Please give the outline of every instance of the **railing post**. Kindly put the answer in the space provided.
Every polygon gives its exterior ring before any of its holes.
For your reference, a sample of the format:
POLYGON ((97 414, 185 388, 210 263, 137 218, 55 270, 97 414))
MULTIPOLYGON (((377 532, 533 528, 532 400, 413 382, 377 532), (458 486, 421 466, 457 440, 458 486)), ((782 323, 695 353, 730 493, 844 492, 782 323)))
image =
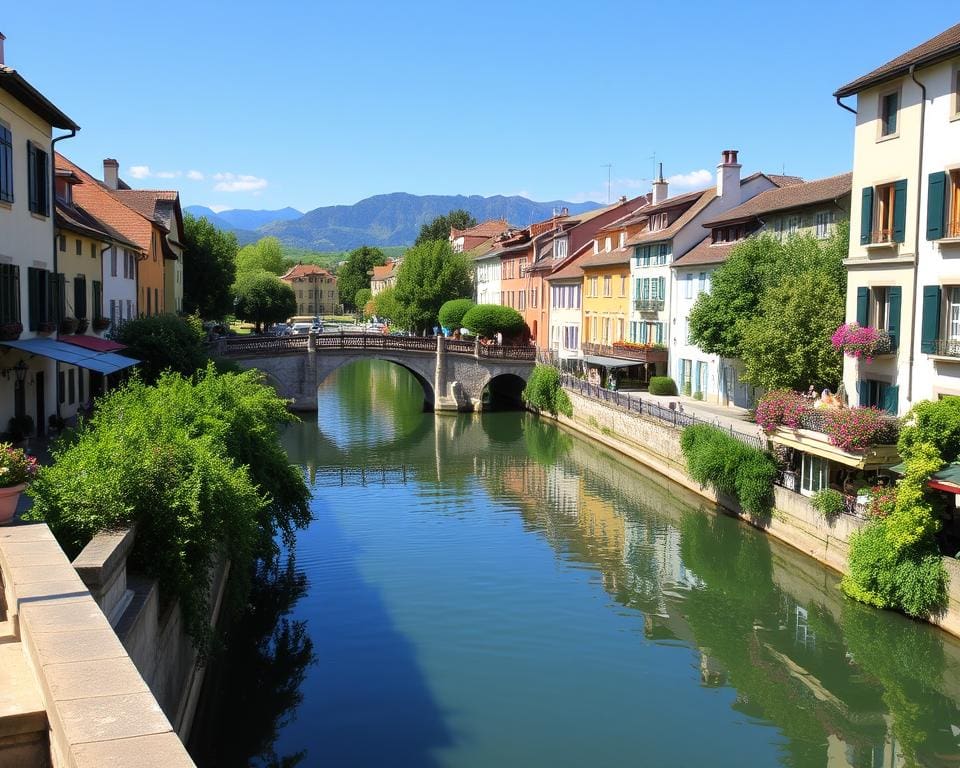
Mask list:
POLYGON ((317 346, 317 334, 311 329, 308 334, 308 339, 307 346, 308 352, 316 352, 317 346))

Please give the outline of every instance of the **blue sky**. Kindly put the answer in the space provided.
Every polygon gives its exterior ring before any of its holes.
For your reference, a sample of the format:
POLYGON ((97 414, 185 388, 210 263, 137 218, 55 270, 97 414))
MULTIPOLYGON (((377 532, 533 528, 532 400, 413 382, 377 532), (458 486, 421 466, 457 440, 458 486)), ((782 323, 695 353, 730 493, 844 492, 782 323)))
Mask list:
POLYGON ((818 178, 850 169, 854 117, 836 106, 832 90, 960 21, 957 1, 926 0, 915 4, 876 2, 736 3, 688 2, 434 2, 403 3, 171 0, 158 3, 53 0, 40 14, 29 2, 4 3, 0 31, 6 35, 6 60, 83 127, 76 138, 58 145, 77 163, 99 176, 103 157, 117 157, 123 177, 136 187, 180 188, 184 204, 203 204, 218 208, 309 208, 353 202, 373 194, 402 191, 418 194, 521 194, 539 200, 607 200, 607 163, 612 164, 612 196, 638 194, 649 189, 654 153, 676 190, 709 184, 723 148, 738 148, 745 173, 759 170, 818 178))

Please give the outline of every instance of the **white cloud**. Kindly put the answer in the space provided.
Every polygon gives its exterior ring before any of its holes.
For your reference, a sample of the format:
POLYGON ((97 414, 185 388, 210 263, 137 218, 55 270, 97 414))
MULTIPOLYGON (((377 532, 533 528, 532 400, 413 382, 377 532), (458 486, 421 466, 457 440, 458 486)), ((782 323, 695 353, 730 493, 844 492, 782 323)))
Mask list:
POLYGON ((186 175, 187 178, 194 181, 200 181, 204 180, 204 174, 196 170, 189 170, 186 175))
POLYGON ((138 179, 148 178, 151 174, 149 166, 143 165, 130 166, 129 172, 132 177, 138 179))
POLYGON ((676 188, 687 189, 703 188, 708 186, 713 182, 714 178, 712 173, 705 169, 700 169, 683 174, 676 174, 668 177, 667 180, 671 187, 670 192, 673 193, 676 188))
POLYGON ((214 187, 215 191, 228 192, 249 192, 258 191, 264 189, 268 184, 267 180, 251 175, 228 173, 215 173, 212 178, 217 182, 214 187))
POLYGON ((219 213, 225 210, 229 210, 231 206, 221 205, 209 205, 208 207, 215 213, 219 213))

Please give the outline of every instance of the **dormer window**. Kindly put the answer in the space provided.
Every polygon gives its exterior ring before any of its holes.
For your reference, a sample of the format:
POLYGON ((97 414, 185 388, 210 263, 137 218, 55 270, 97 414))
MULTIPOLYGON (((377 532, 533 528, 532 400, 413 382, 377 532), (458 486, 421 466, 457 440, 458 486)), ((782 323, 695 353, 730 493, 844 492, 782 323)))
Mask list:
POLYGON ((568 242, 566 237, 555 240, 554 255, 556 259, 563 259, 567 257, 567 250, 568 242))
POLYGON ((627 232, 623 231, 619 233, 619 248, 621 249, 625 247, 626 239, 626 233, 627 232))
POLYGON ((599 252, 599 240, 595 239, 593 245, 593 253, 596 254, 599 252))
POLYGON ((650 231, 656 231, 664 229, 668 226, 668 214, 665 212, 657 214, 650 217, 649 222, 649 227, 650 231))
POLYGON ((611 237, 606 237, 605 240, 605 250, 606 252, 610 252, 612 248, 612 241, 611 237))

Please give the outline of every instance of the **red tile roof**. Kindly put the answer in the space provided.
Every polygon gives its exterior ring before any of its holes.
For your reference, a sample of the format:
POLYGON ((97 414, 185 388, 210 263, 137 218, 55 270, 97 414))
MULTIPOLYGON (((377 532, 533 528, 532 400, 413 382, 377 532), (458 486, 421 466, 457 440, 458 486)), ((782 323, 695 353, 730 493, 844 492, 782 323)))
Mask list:
POLYGON ((281 280, 291 280, 297 278, 302 278, 310 275, 331 276, 333 275, 327 270, 314 264, 304 264, 301 262, 291 268, 288 272, 281 276, 281 280))
POLYGON ((709 235, 703 240, 674 262, 672 267, 681 267, 721 263, 725 261, 733 248, 737 243, 728 243, 713 244, 709 235))
POLYGON ((451 239, 455 239, 462 236, 469 237, 482 237, 486 238, 496 236, 510 229, 511 225, 504 219, 498 219, 482 222, 472 227, 460 230, 451 228, 451 239))
POLYGON ((601 250, 596 253, 590 253, 579 261, 580 266, 584 269, 618 265, 628 265, 634 249, 625 247, 623 248, 617 248, 610 251, 601 250))
POLYGON ((907 74, 911 66, 926 66, 950 57, 960 52, 960 24, 957 24, 863 76, 846 84, 833 93, 835 97, 843 97, 852 95, 869 87, 907 74))

